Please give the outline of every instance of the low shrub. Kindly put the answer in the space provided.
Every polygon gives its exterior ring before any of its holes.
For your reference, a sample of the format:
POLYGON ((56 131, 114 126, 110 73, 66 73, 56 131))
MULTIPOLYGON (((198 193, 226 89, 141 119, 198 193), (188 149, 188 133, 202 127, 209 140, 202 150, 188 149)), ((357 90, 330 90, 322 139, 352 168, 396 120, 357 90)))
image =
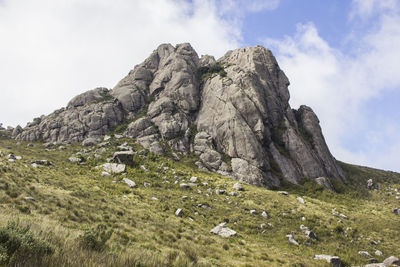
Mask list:
POLYGON ((47 242, 36 237, 33 234, 30 230, 30 225, 22 226, 17 222, 12 221, 6 226, 0 227, 0 264, 19 265, 25 265, 31 262, 40 262, 41 258, 54 252, 54 250, 47 242))

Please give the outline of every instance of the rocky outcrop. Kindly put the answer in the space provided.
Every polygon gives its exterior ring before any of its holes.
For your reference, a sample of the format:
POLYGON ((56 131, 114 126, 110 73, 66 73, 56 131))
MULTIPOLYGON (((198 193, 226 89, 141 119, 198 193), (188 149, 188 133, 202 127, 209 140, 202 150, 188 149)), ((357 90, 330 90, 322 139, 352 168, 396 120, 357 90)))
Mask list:
POLYGON ((44 116, 35 119, 24 128, 23 131, 16 135, 16 139, 27 141, 32 141, 43 140, 47 142, 56 142, 60 143, 77 142, 81 142, 88 138, 98 138, 106 134, 112 129, 124 121, 124 112, 121 103, 110 95, 103 88, 99 88, 79 95, 71 100, 66 108, 63 108, 54 112, 48 116, 44 116))
POLYGON ((65 108, 56 111, 52 114, 38 118, 24 128, 16 130, 14 134, 17 139, 31 141, 43 139, 47 142, 81 142, 89 138, 96 139, 123 123, 127 126, 123 134, 127 137, 133 138, 144 147, 157 154, 161 154, 169 148, 176 152, 184 154, 194 153, 199 156, 198 166, 227 175, 244 182, 267 187, 279 186, 281 180, 297 183, 304 177, 315 179, 322 177, 333 179, 345 180, 345 175, 329 151, 322 134, 318 119, 310 107, 302 106, 297 110, 293 110, 289 104, 288 79, 278 65, 271 51, 260 46, 238 49, 229 52, 217 61, 211 56, 199 56, 188 43, 175 46, 168 44, 160 45, 145 61, 137 66, 111 90, 104 88, 96 88, 73 98, 65 108))

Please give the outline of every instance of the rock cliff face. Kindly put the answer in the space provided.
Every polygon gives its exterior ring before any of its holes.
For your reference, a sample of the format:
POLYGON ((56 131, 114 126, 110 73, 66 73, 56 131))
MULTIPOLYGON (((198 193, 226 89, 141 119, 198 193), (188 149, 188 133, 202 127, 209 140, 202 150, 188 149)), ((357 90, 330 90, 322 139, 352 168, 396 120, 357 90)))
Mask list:
POLYGON ((16 139, 29 141, 42 140, 49 142, 79 142, 89 139, 97 139, 113 130, 120 125, 128 125, 122 134, 135 140, 153 153, 163 154, 167 147, 184 155, 195 153, 200 159, 198 166, 227 175, 251 184, 268 187, 279 186, 281 180, 297 183, 304 177, 311 179, 322 177, 345 180, 345 175, 330 153, 323 137, 318 118, 308 106, 302 106, 296 111, 289 106, 288 79, 278 65, 271 51, 260 46, 239 49, 227 52, 218 62, 211 56, 199 57, 190 44, 180 44, 175 47, 169 44, 163 44, 158 47, 145 61, 137 66, 111 90, 104 88, 97 88, 77 96, 70 101, 67 106, 47 116, 35 119, 23 129, 18 128, 14 135, 16 139))

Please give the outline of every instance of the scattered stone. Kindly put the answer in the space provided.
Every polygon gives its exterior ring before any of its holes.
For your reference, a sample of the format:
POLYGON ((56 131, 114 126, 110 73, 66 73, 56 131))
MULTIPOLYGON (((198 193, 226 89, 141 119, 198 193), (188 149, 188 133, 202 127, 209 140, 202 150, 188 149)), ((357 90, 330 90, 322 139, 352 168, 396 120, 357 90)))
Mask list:
POLYGON ((156 201, 160 200, 158 198, 154 197, 153 197, 151 199, 156 201))
POLYGON ((136 183, 133 181, 127 178, 123 178, 122 181, 126 183, 130 188, 134 188, 136 187, 136 183))
POLYGON ((101 176, 111 176, 111 174, 105 171, 104 170, 101 174, 101 176))
POLYGON ((301 197, 297 197, 297 199, 301 204, 305 204, 305 200, 301 197))
MULTIPOLYGON (((181 189, 186 189, 184 190, 189 189, 191 188, 190 185, 183 183, 180 184, 181 189)), ((177 180, 176 182, 178 182, 177 180)))
POLYGON ((103 141, 107 141, 112 138, 110 137, 112 136, 106 135, 105 135, 103 139, 103 141))
POLYGON ((217 195, 220 195, 225 193, 225 190, 220 189, 216 189, 216 191, 215 191, 217 195))
POLYGON ((340 267, 342 266, 342 262, 340 258, 338 256, 322 255, 315 255, 314 258, 314 260, 324 260, 329 263, 332 264, 333 267, 340 267))
POLYGON ((399 215, 400 213, 400 208, 396 208, 391 212, 397 215, 399 215))
POLYGON ((36 200, 32 197, 28 196, 29 197, 24 197, 24 200, 29 201, 34 201, 36 200))
POLYGON ((380 250, 376 250, 375 253, 376 256, 382 256, 383 254, 380 250))
POLYGON ((181 209, 179 208, 175 211, 175 215, 181 217, 184 215, 184 211, 181 209))
POLYGON ((8 154, 7 157, 8 159, 12 159, 15 160, 16 159, 14 154, 12 153, 8 154))
POLYGON ((256 210, 250 210, 250 214, 255 215, 256 214, 256 210))
POLYGON ((375 185, 372 179, 369 179, 367 182, 367 187, 370 191, 371 190, 375 188, 375 185))
POLYGON ((132 165, 133 163, 134 152, 132 151, 118 151, 120 152, 115 152, 113 155, 113 161, 116 163, 124 164, 128 165, 132 165))
POLYGON ((385 264, 385 266, 395 265, 400 266, 400 261, 397 257, 391 256, 387 258, 383 261, 383 264, 385 264))
POLYGON ((140 168, 141 169, 146 172, 147 170, 147 168, 143 165, 141 165, 140 168))
POLYGON ((26 145, 28 146, 26 147, 34 147, 34 144, 30 143, 26 145))
POLYGON ((110 163, 106 163, 102 165, 104 171, 111 173, 117 174, 124 173, 126 170, 126 165, 124 164, 110 163))
POLYGON ((286 191, 278 191, 277 194, 279 194, 283 195, 288 196, 288 192, 286 191))
POLYGON ((150 183, 146 182, 144 182, 144 187, 150 187, 152 185, 150 183))
POLYGON ((22 156, 15 156, 16 161, 17 160, 21 160, 22 158, 22 156))
POLYGON ((262 211, 261 216, 266 219, 269 219, 269 216, 267 212, 266 211, 262 211))
POLYGON ((114 136, 116 139, 120 139, 124 137, 124 136, 119 134, 115 134, 114 136))
POLYGON ((383 263, 373 263, 371 264, 367 264, 363 266, 365 267, 388 267, 383 263))
POLYGON ((34 163, 33 163, 30 165, 34 168, 38 168, 38 164, 34 163))
POLYGON ((357 253, 361 256, 369 258, 372 256, 368 253, 370 252, 364 251, 360 251, 357 253))
POLYGON ((238 193, 234 191, 229 193, 231 194, 229 195, 234 196, 238 196, 238 193))
POLYGON ((316 234, 314 232, 310 231, 305 231, 306 236, 309 238, 313 239, 317 239, 316 234))
POLYGON ((53 163, 47 160, 36 160, 31 162, 32 163, 36 163, 38 165, 49 166, 53 165, 53 163))
POLYGON ((182 200, 187 200, 188 198, 188 196, 182 196, 182 200))
POLYGON ((299 244, 294 238, 293 234, 289 234, 285 236, 288 238, 289 243, 291 243, 295 245, 299 246, 299 244))
POLYGON ((306 219, 304 216, 300 219, 303 221, 307 220, 306 219))
POLYGON ((236 183, 233 185, 233 189, 237 190, 238 191, 244 191, 244 189, 240 183, 236 183))
POLYGON ((233 230, 229 228, 226 226, 226 222, 225 222, 218 225, 212 229, 211 230, 210 232, 214 234, 216 234, 223 237, 228 237, 235 236, 237 233, 233 230))
POLYGON ((82 162, 82 158, 78 157, 80 158, 76 157, 70 157, 69 160, 71 163, 78 163, 82 162))
POLYGON ((192 176, 189 181, 192 183, 196 183, 198 181, 198 177, 192 176))

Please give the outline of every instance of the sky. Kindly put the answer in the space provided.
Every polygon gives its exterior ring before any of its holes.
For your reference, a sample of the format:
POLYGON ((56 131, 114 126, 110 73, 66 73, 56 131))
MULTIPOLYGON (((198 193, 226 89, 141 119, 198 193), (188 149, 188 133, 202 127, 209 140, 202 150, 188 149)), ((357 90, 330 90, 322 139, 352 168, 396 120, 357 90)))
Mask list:
POLYGON ((209 54, 220 58, 227 50, 249 46, 262 45, 271 49, 290 81, 291 107, 296 108, 303 104, 310 106, 318 116, 328 145, 333 155, 341 161, 400 172, 400 0, 196 0, 0 0, 0 123, 6 126, 24 125, 35 117, 46 114, 66 105, 72 97, 87 90, 102 86, 111 88, 136 65, 140 63, 161 43, 177 44, 189 41, 200 55, 209 54))

